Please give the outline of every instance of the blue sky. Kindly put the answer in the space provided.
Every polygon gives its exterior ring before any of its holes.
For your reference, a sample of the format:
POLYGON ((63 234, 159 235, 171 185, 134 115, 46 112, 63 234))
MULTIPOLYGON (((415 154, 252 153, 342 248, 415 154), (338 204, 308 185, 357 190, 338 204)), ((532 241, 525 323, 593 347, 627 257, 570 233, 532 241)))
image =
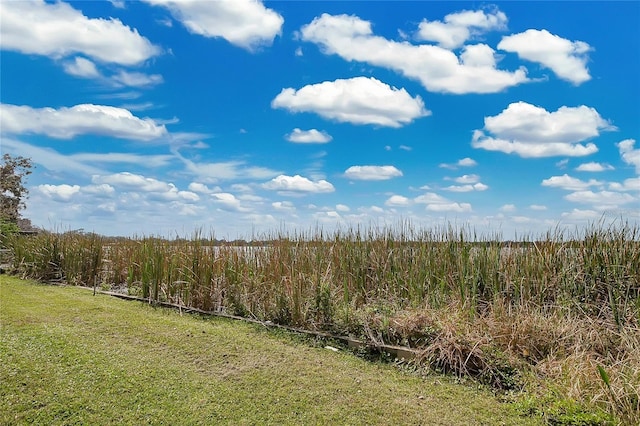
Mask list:
POLYGON ((304 231, 317 227, 393 226, 408 220, 417 228, 451 223, 510 238, 516 235, 537 235, 557 226, 572 230, 600 220, 640 221, 640 2, 465 2, 179 1, 147 0, 99 2, 4 1, 0 2, 1 90, 0 127, 3 153, 31 157, 36 167, 28 182, 30 196, 24 213, 35 225, 57 230, 80 229, 111 235, 188 235, 198 228, 222 238, 238 238, 285 229, 304 231))

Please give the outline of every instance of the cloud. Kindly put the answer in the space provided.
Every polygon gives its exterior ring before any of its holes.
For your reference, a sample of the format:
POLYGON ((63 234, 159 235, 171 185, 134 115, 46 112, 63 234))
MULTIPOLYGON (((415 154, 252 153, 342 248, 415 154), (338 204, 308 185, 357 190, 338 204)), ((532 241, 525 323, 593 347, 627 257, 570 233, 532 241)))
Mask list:
MULTIPOLYGON (((412 151, 414 149, 410 146, 406 145, 400 145, 399 144, 398 149, 408 152, 412 151)), ((384 147, 385 151, 392 151, 393 148, 389 145, 387 145, 384 147)))
POLYGON ((592 143, 583 144, 585 140, 598 136, 601 131, 609 131, 617 129, 607 121, 603 119, 595 109, 586 106, 572 107, 563 106, 554 112, 548 112, 543 108, 520 101, 516 103, 512 103, 498 115, 484 118, 485 125, 483 130, 475 130, 472 139, 472 147, 507 153, 514 153, 523 157, 584 156, 597 152, 598 148, 592 143), (487 136, 485 132, 491 133, 496 136, 487 136))
POLYGON ((64 155, 53 149, 49 148, 36 146, 10 138, 2 138, 2 148, 17 155, 31 158, 34 163, 44 167, 45 169, 58 172, 64 172, 76 174, 81 173, 87 175, 97 175, 104 174, 105 171, 95 166, 96 163, 110 163, 133 164, 145 167, 162 167, 170 164, 171 160, 175 158, 171 155, 145 155, 125 153, 81 153, 64 155))
POLYGON ((453 203, 433 204, 427 204, 426 209, 430 211, 439 212, 458 212, 456 213, 471 212, 472 210, 470 203, 463 203, 451 202, 453 203))
POLYGON ((289 201, 277 201, 279 202, 274 202, 272 203, 272 207, 276 210, 289 212, 293 212, 297 211, 293 203, 289 201))
POLYGON ((377 181, 382 180, 388 180, 393 178, 403 176, 402 172, 394 166, 387 165, 385 166, 350 166, 344 173, 345 177, 357 180, 373 180, 377 181))
POLYGON ((640 149, 634 149, 635 141, 634 139, 627 139, 618 143, 617 145, 622 159, 625 163, 635 167, 636 174, 640 174, 640 149))
POLYGON ((121 70, 117 73, 109 77, 108 80, 110 84, 116 87, 151 87, 163 83, 163 77, 158 74, 151 74, 151 75, 138 72, 129 72, 121 70))
POLYGON ((341 79, 305 86, 298 90, 291 88, 285 88, 273 100, 271 104, 272 108, 284 108, 294 112, 313 112, 325 118, 354 124, 363 125, 369 124, 392 127, 400 127, 420 117, 430 115, 430 111, 426 110, 420 96, 412 98, 405 89, 399 89, 390 86, 374 78, 359 77, 348 79, 341 79))
POLYGON ((196 193, 189 191, 179 191, 173 183, 169 183, 152 178, 150 178, 128 172, 121 172, 109 175, 96 175, 92 176, 92 183, 97 184, 107 184, 121 190, 136 193, 143 193, 152 199, 170 201, 178 200, 192 202, 197 202, 200 198, 196 193))
POLYGON ((571 143, 598 136, 600 130, 613 130, 614 128, 607 120, 603 119, 595 109, 583 105, 578 107, 560 107, 556 112, 549 112, 542 108, 523 102, 511 103, 500 115, 492 117, 485 117, 485 129, 500 136, 529 143, 552 142, 571 143))
POLYGON ((546 30, 530 29, 525 32, 504 37, 497 47, 502 50, 517 53, 520 58, 539 63, 550 69, 560 78, 576 85, 583 83, 591 79, 586 64, 588 60, 587 53, 592 49, 587 43, 580 41, 571 41, 550 33, 546 30))
POLYGON ((215 193, 211 195, 214 200, 214 203, 224 210, 243 212, 247 212, 252 210, 241 206, 241 200, 240 200, 230 193, 215 193))
POLYGON ((57 201, 69 201, 76 194, 80 192, 80 185, 73 185, 73 186, 66 184, 57 185, 45 184, 37 186, 37 189, 42 193, 48 197, 57 201))
POLYGON ((208 194, 210 194, 216 192, 222 192, 218 189, 220 188, 212 189, 208 187, 208 186, 202 183, 196 182, 191 182, 188 187, 189 190, 195 193, 208 194))
POLYGON ((85 194, 90 194, 99 197, 109 197, 115 194, 115 188, 108 184, 99 184, 97 185, 88 185, 81 188, 81 192, 85 194))
POLYGON ((175 19, 183 24, 191 33, 212 38, 223 38, 232 44, 251 51, 261 46, 271 45, 275 37, 281 34, 281 29, 285 19, 272 9, 267 8, 259 1, 247 0, 217 1, 185 0, 145 0, 149 3, 167 8, 175 19))
POLYGON ((529 207, 532 210, 539 211, 543 211, 547 210, 547 207, 544 205, 531 204, 529 207))
POLYGON ((302 193, 325 193, 334 192, 335 190, 334 186, 326 180, 320 180, 315 182, 299 175, 292 176, 280 175, 261 186, 266 189, 279 191, 287 193, 291 192, 302 193))
POLYGON ((267 168, 255 166, 248 166, 244 161, 233 161, 210 163, 197 163, 185 158, 176 151, 174 151, 178 158, 183 161, 187 170, 202 179, 209 183, 216 182, 220 180, 247 179, 263 179, 272 177, 277 175, 281 172, 267 168))
POLYGON ((96 78, 101 76, 94 62, 82 57, 77 57, 72 61, 68 61, 63 64, 64 71, 68 74, 79 77, 88 78, 96 78))
MULTIPOLYGON (((4 49, 17 51, 26 54, 36 54, 58 59, 77 54, 81 54, 104 63, 111 63, 129 66, 139 64, 154 56, 160 54, 161 50, 137 32, 117 19, 88 18, 65 2, 47 3, 41 0, 23 0, 21 1, 0 1, 0 15, 2 15, 2 24, 0 28, 0 46, 4 49)), ((77 62, 71 69, 77 72, 89 72, 88 64, 81 61, 79 66, 77 62)))
POLYGON ((412 199, 415 203, 426 204, 426 210, 437 212, 457 212, 459 213, 472 211, 472 206, 468 203, 458 203, 450 200, 435 193, 429 192, 412 199))
POLYGON ((542 186, 563 188, 562 189, 575 191, 584 190, 592 186, 602 186, 603 182, 591 179, 587 182, 581 180, 570 176, 566 174, 560 176, 553 176, 549 178, 542 181, 542 186))
POLYGON ((460 159, 456 164, 461 167, 470 167, 478 165, 476 164, 478 163, 474 160, 470 158, 466 157, 467 158, 460 159))
POLYGON ((409 198, 399 195, 393 195, 385 201, 385 205, 392 207, 403 207, 408 206, 411 204, 411 200, 409 198))
POLYGON ((640 191, 640 176, 635 178, 631 178, 625 179, 622 183, 614 182, 609 183, 609 189, 615 191, 636 191, 636 192, 640 191))
POLYGON ((130 139, 147 141, 159 138, 166 135, 167 131, 164 125, 160 125, 150 118, 138 118, 126 109, 108 106, 88 104, 77 105, 69 108, 63 107, 59 109, 49 108, 36 108, 6 104, 0 104, 0 126, 3 132, 15 134, 43 134, 54 138, 69 139, 78 135, 89 134, 102 135, 125 139, 130 139))
POLYGON ((464 175, 453 179, 456 183, 465 184, 473 184, 479 182, 480 177, 479 176, 475 174, 468 175, 464 175))
POLYGON ((488 12, 480 11, 468 11, 466 10, 446 15, 443 21, 429 21, 425 19, 420 23, 416 38, 420 40, 437 42, 442 47, 448 49, 454 49, 460 47, 468 40, 474 36, 479 35, 492 30, 506 30, 507 18, 505 14, 497 9, 488 12))
POLYGON ((448 169, 455 170, 460 167, 472 167, 477 165, 476 161, 468 157, 459 160, 455 163, 443 163, 439 164, 439 167, 448 169))
POLYGON ((165 192, 170 190, 175 187, 173 184, 168 183, 152 178, 148 178, 141 175, 126 172, 119 173, 103 176, 99 176, 97 175, 92 177, 92 182, 98 184, 104 183, 112 185, 119 188, 128 189, 132 189, 137 191, 150 192, 165 192))
POLYGON ((554 176, 541 182, 543 186, 554 187, 558 187, 565 190, 574 191, 564 197, 566 200, 577 203, 590 204, 597 210, 603 210, 616 209, 621 205, 630 203, 639 200, 637 198, 623 192, 636 192, 640 191, 640 178, 633 178, 627 179, 621 183, 616 182, 612 182, 608 184, 609 191, 603 190, 595 192, 589 189, 592 187, 604 188, 605 182, 592 179, 585 181, 564 174, 563 176, 554 176))
POLYGON ((64 155, 50 148, 38 147, 9 138, 3 138, 2 142, 3 148, 15 152, 15 154, 31 158, 34 163, 49 170, 59 172, 66 172, 74 174, 97 175, 104 174, 105 171, 95 166, 96 163, 115 163, 132 164, 154 168, 167 166, 174 157, 170 155, 144 155, 125 153, 81 153, 64 155))
POLYGON ((319 143, 326 143, 331 142, 332 138, 327 132, 323 131, 319 131, 315 129, 306 130, 302 130, 298 128, 294 128, 292 133, 288 134, 285 136, 288 141, 296 143, 304 143, 308 144, 319 143))
POLYGON ((69 201, 76 194, 80 192, 80 185, 69 185, 65 184, 59 185, 52 185, 46 184, 44 185, 38 185, 36 188, 42 193, 48 197, 56 201, 69 201))
POLYGON ((593 205, 596 209, 603 210, 616 208, 621 205, 637 201, 637 199, 626 193, 607 191, 594 192, 589 190, 590 191, 577 191, 569 194, 564 197, 567 200, 573 202, 593 205))
POLYGON ((560 215, 565 219, 570 220, 589 220, 591 221, 599 219, 602 217, 602 213, 594 210, 588 210, 574 209, 569 212, 564 212, 560 215))
POLYGON ((480 182, 473 184, 457 185, 453 185, 443 188, 445 190, 455 192, 461 192, 482 191, 489 189, 489 186, 484 184, 480 182))
POLYGON ((10 138, 2 137, 2 148, 3 152, 11 151, 17 155, 32 159, 33 163, 52 171, 74 173, 81 173, 89 175, 102 173, 103 171, 93 166, 86 164, 86 162, 64 155, 50 148, 44 148, 36 146, 10 138))
POLYGON ((409 78, 418 80, 428 91, 459 94, 472 93, 494 93, 528 81, 524 67, 513 72, 496 69, 495 51, 486 45, 480 44, 465 47, 459 59, 452 51, 433 45, 413 45, 405 41, 397 42, 373 34, 371 22, 363 20, 356 16, 323 14, 315 19, 309 24, 303 26, 300 31, 302 40, 317 43, 325 54, 335 54, 348 61, 357 61, 394 70, 409 78))
POLYGON ((69 158, 84 163, 119 163, 139 165, 145 167, 152 167, 154 168, 168 166, 175 157, 171 155, 143 155, 127 153, 78 153, 69 155, 69 158))
POLYGON ((96 79, 107 85, 115 88, 132 87, 137 87, 141 88, 150 87, 163 83, 164 79, 160 74, 147 74, 139 72, 131 72, 120 69, 110 75, 105 75, 99 71, 95 63, 83 57, 76 57, 72 60, 63 62, 63 68, 66 73, 75 77, 96 79))
POLYGON ((500 211, 505 212, 513 212, 517 210, 516 206, 513 204, 505 204, 499 208, 500 211))
POLYGON ((608 164, 599 163, 595 162, 584 163, 579 165, 575 170, 577 171, 592 172, 601 172, 609 170, 614 170, 614 167, 608 164))

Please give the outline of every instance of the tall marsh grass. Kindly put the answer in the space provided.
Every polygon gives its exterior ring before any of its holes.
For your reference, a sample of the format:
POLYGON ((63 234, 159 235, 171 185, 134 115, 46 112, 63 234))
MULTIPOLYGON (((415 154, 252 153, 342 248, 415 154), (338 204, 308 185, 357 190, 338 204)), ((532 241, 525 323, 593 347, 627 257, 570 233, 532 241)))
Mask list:
POLYGON ((609 226, 595 225, 572 234, 555 229, 542 236, 527 236, 516 242, 502 242, 499 235, 478 235, 473 229, 448 227, 416 229, 406 222, 390 228, 353 228, 329 233, 319 229, 288 234, 280 232, 251 242, 220 243, 198 231, 189 239, 168 240, 154 237, 112 238, 74 232, 13 237, 7 244, 14 252, 13 269, 21 275, 42 280, 58 280, 77 285, 98 285, 156 301, 166 301, 210 311, 225 312, 277 323, 357 335, 378 342, 407 345, 424 349, 424 359, 437 367, 462 374, 471 373, 505 388, 513 385, 510 371, 524 367, 564 383, 568 394, 584 402, 605 405, 620 419, 640 423, 640 228, 619 222, 609 226), (600 371, 607 372, 606 384, 600 371))

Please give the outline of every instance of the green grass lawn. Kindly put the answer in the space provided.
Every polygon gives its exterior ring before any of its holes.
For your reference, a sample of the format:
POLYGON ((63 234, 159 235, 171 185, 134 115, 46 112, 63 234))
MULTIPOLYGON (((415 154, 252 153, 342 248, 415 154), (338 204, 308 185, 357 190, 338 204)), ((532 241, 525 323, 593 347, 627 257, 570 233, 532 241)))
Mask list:
POLYGON ((535 424, 534 420, 519 417, 512 408, 489 393, 476 387, 459 385, 441 376, 420 377, 399 370, 391 365, 368 362, 344 351, 336 353, 285 333, 268 331, 260 326, 218 318, 204 318, 117 299, 78 288, 46 286, 2 275, 0 279, 0 424, 181 424, 395 424, 454 425, 535 424))

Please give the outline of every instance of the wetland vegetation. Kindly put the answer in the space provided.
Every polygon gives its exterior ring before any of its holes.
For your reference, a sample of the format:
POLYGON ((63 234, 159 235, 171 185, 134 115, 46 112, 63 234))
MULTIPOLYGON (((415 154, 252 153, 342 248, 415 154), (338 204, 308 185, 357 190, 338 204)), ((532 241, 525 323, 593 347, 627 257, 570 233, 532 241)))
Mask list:
POLYGON ((197 231, 189 238, 168 239, 153 237, 111 238, 81 232, 43 233, 33 236, 14 235, 5 243, 13 252, 11 271, 23 277, 122 292, 153 302, 165 302, 307 329, 357 337, 373 345, 388 344, 411 347, 420 354, 414 363, 461 377, 470 377, 513 399, 524 410, 557 422, 588 424, 612 423, 637 424, 640 418, 640 228, 621 221, 607 226, 600 224, 572 233, 556 229, 540 236, 523 236, 518 242, 504 242, 499 235, 478 235, 473 229, 446 227, 422 230, 403 222, 392 228, 352 228, 329 232, 317 229, 306 232, 279 232, 249 241, 223 242, 197 231))

